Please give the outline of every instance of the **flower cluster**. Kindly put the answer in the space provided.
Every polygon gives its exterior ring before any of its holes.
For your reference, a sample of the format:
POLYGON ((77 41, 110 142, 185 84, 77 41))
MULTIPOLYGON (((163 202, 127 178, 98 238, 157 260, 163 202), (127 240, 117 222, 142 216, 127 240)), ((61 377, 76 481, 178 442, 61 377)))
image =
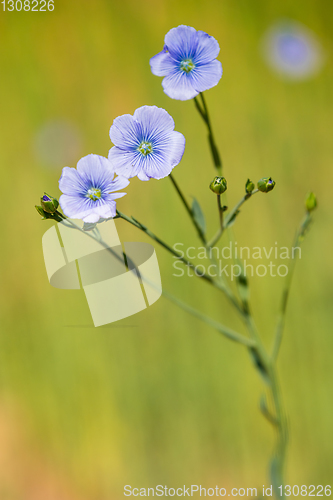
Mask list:
MULTIPOLYGON (((59 182, 59 187, 62 192, 59 202, 65 215, 72 218, 81 219, 87 223, 95 223, 116 216, 116 199, 123 197, 126 193, 116 193, 128 186, 130 178, 137 177, 142 181, 153 179, 161 179, 169 175, 174 167, 181 161, 185 147, 185 137, 179 132, 175 131, 175 123, 166 110, 153 106, 142 106, 135 111, 133 115, 125 114, 115 119, 110 130, 110 137, 114 146, 110 149, 108 158, 92 154, 80 159, 76 168, 64 167, 59 182)), ((190 99, 202 92, 216 85, 222 76, 222 65, 216 58, 220 49, 216 40, 202 31, 197 31, 191 27, 182 25, 170 30, 165 37, 165 45, 163 51, 150 60, 151 69, 154 74, 165 77, 162 83, 164 90, 170 97, 181 100, 190 99)))

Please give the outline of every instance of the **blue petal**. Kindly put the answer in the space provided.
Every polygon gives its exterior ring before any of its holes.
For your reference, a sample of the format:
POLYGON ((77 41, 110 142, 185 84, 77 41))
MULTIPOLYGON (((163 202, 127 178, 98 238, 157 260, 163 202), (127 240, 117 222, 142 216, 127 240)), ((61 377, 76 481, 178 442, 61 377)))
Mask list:
POLYGON ((182 100, 186 100, 191 99, 198 95, 199 91, 193 87, 192 79, 185 72, 179 71, 168 76, 163 79, 162 84, 164 91, 168 96, 174 99, 182 100))
POLYGON ((62 195, 59 200, 60 205, 65 215, 74 219, 80 219, 86 222, 97 222, 101 218, 115 217, 116 213, 116 203, 111 199, 106 201, 102 200, 94 202, 86 198, 74 196, 62 195))
POLYGON ((127 194, 128 193, 110 193, 104 197, 104 199, 106 202, 113 201, 113 200, 121 198, 127 194))
POLYGON ((94 154, 90 154, 78 160, 77 166, 77 170, 80 174, 84 174, 88 177, 90 177, 96 173, 98 175, 108 169, 110 170, 110 176, 112 171, 112 167, 109 162, 107 158, 94 154))
POLYGON ((75 168, 65 167, 64 166, 61 176, 59 180, 59 188, 63 193, 68 194, 72 194, 76 193, 78 194, 82 192, 86 189, 86 185, 84 181, 80 176, 75 168))
POLYGON ((181 60, 183 58, 191 58, 195 53, 198 43, 197 32, 194 28, 184 25, 180 25, 179 27, 173 28, 166 34, 165 39, 165 44, 167 49, 172 57, 177 60, 181 60))
POLYGON ((214 60, 214 61, 196 68, 192 71, 189 75, 191 79, 193 88, 198 92, 202 92, 211 88, 217 85, 222 76, 222 66, 219 60, 214 60))
POLYGON ((140 179, 138 180, 145 181, 149 181, 151 178, 142 171, 140 171, 137 176, 140 179))
POLYGON ((138 141, 141 131, 139 124, 134 120, 133 116, 126 114, 115 119, 110 129, 110 138, 113 144, 123 149, 130 150, 138 146, 138 141))
POLYGON ((172 168, 178 164, 181 160, 184 153, 185 147, 185 137, 180 132, 174 131, 172 134, 171 139, 169 144, 170 150, 170 161, 172 168))
POLYGON ((164 50, 150 59, 150 65, 152 73, 157 76, 167 76, 169 73, 174 71, 179 65, 170 55, 169 53, 164 50))
POLYGON ((218 42, 215 38, 202 31, 197 31, 197 45, 195 54, 193 59, 196 64, 205 64, 210 62, 214 60, 219 55, 220 49, 218 42))
POLYGON ((59 202, 61 207, 65 215, 72 218, 82 219, 84 216, 88 215, 91 211, 90 203, 88 198, 84 198, 79 196, 71 196, 66 194, 60 195, 59 202))
POLYGON ((110 149, 108 157, 114 168, 117 175, 125 177, 128 179, 137 175, 140 169, 139 165, 134 166, 135 159, 137 154, 132 151, 127 151, 119 147, 115 146, 110 149))
POLYGON ((174 130, 175 125, 173 119, 165 109, 161 108, 156 107, 158 106, 143 106, 134 111, 134 119, 140 123, 141 129, 143 135, 142 139, 151 140, 159 134, 164 134, 174 130))
POLYGON ((129 185, 129 181, 126 177, 120 176, 118 176, 117 178, 104 189, 107 189, 109 193, 110 192, 118 191, 122 189, 123 189, 129 185))

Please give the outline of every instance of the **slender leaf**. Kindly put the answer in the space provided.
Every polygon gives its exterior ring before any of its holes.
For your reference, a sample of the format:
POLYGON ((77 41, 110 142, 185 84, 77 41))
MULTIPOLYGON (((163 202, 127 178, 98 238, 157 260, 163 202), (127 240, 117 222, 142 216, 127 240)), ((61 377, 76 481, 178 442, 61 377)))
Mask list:
POLYGON ((199 203, 196 198, 193 198, 192 207, 192 211, 193 217, 203 234, 207 233, 206 232, 206 223, 204 214, 201 208, 199 203))

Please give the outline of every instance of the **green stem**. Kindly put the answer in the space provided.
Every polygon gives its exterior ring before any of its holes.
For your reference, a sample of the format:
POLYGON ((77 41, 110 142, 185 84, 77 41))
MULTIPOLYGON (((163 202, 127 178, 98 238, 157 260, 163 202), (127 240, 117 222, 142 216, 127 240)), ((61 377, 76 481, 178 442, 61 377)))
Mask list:
POLYGON ((228 225, 231 221, 237 214, 241 206, 251 197, 259 191, 260 190, 256 189, 251 193, 248 193, 244 195, 227 216, 225 219, 224 225, 221 228, 221 225, 219 229, 215 235, 207 244, 207 246, 212 247, 218 242, 221 237, 223 233, 223 230, 228 227, 228 225))
POLYGON ((117 210, 119 218, 123 219, 142 231, 185 264, 185 265, 194 270, 195 275, 203 279, 224 293, 233 305, 242 316, 244 320, 246 314, 242 307, 237 300, 230 289, 224 285, 221 281, 216 281, 210 276, 198 270, 197 266, 183 257, 181 253, 180 253, 175 250, 170 246, 163 241, 153 233, 149 229, 134 218, 133 217, 129 217, 117 210))
MULTIPOLYGON (((252 340, 237 332, 223 325, 178 299, 168 292, 162 291, 163 295, 169 300, 185 311, 204 322, 215 329, 220 333, 230 340, 241 344, 247 347, 251 347, 255 344, 252 340)), ((119 255, 115 253, 111 247, 103 241, 98 230, 96 232, 92 231, 91 232, 85 231, 79 226, 69 219, 64 218, 62 222, 66 225, 70 224, 73 228, 82 232, 96 241, 118 259, 120 259, 119 255)), ((155 285, 142 275, 137 268, 137 273, 141 276, 142 280, 155 288, 155 285)), ((136 265, 131 261, 133 265, 136 269, 136 265)), ((129 258, 124 254, 125 259, 129 258)))
POLYGON ((173 302, 185 311, 209 325, 221 333, 226 337, 231 340, 242 344, 248 347, 254 347, 254 341, 228 328, 206 315, 186 304, 181 301, 177 298, 168 293, 163 291, 163 295, 169 300, 173 302))
MULTIPOLYGON (((171 173, 170 176, 171 180, 177 192, 180 197, 182 202, 192 221, 198 233, 200 239, 209 252, 210 247, 207 243, 206 237, 205 236, 201 229, 198 225, 194 217, 193 211, 192 211, 185 198, 178 184, 175 180, 171 173)), ((218 279, 225 289, 229 289, 228 294, 233 294, 229 287, 228 283, 224 280, 222 276, 218 276, 218 279)), ((221 202, 219 197, 218 199, 219 206, 220 222, 222 216, 222 226, 223 224, 223 213, 221 207, 221 202)), ((210 257, 211 262, 216 266, 217 266, 216 258, 210 257)))
MULTIPOLYGON (((285 285, 283 290, 280 311, 277 322, 275 333, 275 337, 272 352, 272 362, 274 363, 277 359, 281 344, 282 340, 285 321, 286 312, 292 281, 297 259, 293 255, 288 271, 286 278, 285 285)), ((300 246, 304 237, 304 234, 311 221, 311 214, 307 212, 297 231, 292 248, 295 248, 300 246)))
POLYGON ((285 498, 284 492, 281 494, 278 488, 280 486, 284 487, 284 474, 286 455, 288 440, 288 430, 287 419, 284 413, 276 369, 276 365, 270 362, 270 378, 271 384, 270 388, 275 411, 275 418, 277 434, 277 439, 275 451, 271 463, 271 479, 275 495, 278 498, 285 498))
POLYGON ((172 174, 170 172, 169 176, 172 182, 172 183, 176 190, 182 202, 192 221, 192 222, 196 229, 198 233, 199 237, 203 243, 204 244, 206 244, 206 240, 205 236, 194 217, 193 211, 192 210, 186 200, 178 184, 172 174))
POLYGON ((218 207, 219 219, 221 235, 223 232, 223 211, 221 203, 221 196, 219 193, 217 196, 217 201, 218 207))
POLYGON ((255 367, 264 379, 270 392, 274 408, 274 412, 273 416, 268 410, 263 411, 264 416, 274 425, 277 435, 277 440, 271 464, 271 478, 274 491, 276 497, 280 498, 284 497, 284 493, 281 497, 277 486, 284 486, 284 470, 288 437, 287 426, 287 420, 284 413, 281 395, 278 380, 276 366, 266 351, 263 345, 251 315, 248 314, 247 324, 250 336, 254 342, 254 346, 249 348, 250 353, 252 358, 255 362, 255 367))
POLYGON ((205 99, 203 93, 200 93, 202 104, 202 108, 196 96, 194 99, 194 101, 196 108, 204 121, 207 127, 208 131, 208 139, 213 159, 214 165, 220 176, 222 173, 222 163, 218 149, 214 138, 208 110, 205 99))

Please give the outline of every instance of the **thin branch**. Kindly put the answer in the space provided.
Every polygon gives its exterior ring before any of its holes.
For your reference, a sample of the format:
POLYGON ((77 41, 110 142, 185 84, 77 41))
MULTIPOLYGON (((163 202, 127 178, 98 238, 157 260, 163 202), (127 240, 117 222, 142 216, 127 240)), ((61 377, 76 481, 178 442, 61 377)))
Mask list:
POLYGON ((218 331, 226 337, 231 340, 242 344, 248 347, 253 347, 255 344, 253 340, 246 337, 228 328, 206 315, 186 304, 181 301, 167 292, 163 291, 163 295, 169 300, 173 302, 181 308, 199 319, 212 327, 218 331))
POLYGON ((192 222, 196 229, 198 233, 199 237, 203 243, 204 244, 206 244, 206 238, 194 217, 193 212, 186 200, 178 184, 172 174, 171 175, 171 172, 169 176, 172 182, 172 183, 176 190, 192 221, 192 222))
MULTIPOLYGON (((274 345, 273 346, 271 358, 273 364, 277 359, 280 348, 282 340, 287 306, 291 287, 292 280, 296 264, 297 259, 293 256, 286 278, 281 301, 280 311, 277 322, 275 333, 274 345)), ((297 231, 292 248, 295 248, 300 246, 304 238, 305 233, 310 223, 312 218, 311 213, 307 212, 297 231)))
POLYGON ((221 228, 221 226, 213 238, 207 244, 207 246, 212 247, 218 242, 222 235, 225 228, 227 228, 232 219, 237 216, 237 214, 241 206, 251 197, 259 191, 260 190, 256 189, 251 193, 248 193, 244 195, 227 216, 225 219, 224 224, 221 228))
POLYGON ((199 270, 194 264, 183 257, 181 253, 176 251, 169 245, 163 241, 153 233, 145 226, 138 221, 133 217, 129 217, 117 210, 119 218, 123 219, 142 231, 168 251, 187 266, 192 269, 193 269, 196 276, 203 279, 224 293, 230 301, 242 316, 245 320, 246 314, 242 307, 234 296, 231 290, 225 286, 222 282, 216 281, 210 276, 199 270))

